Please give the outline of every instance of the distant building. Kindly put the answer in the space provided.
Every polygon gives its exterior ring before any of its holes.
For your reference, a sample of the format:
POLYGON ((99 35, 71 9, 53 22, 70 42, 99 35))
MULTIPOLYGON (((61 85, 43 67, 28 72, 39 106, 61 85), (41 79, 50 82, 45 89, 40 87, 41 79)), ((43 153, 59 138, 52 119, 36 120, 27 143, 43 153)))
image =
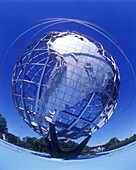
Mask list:
POLYGON ((105 144, 100 144, 102 145, 95 145, 97 146, 90 147, 92 151, 97 152, 103 152, 105 148, 105 144))
POLYGON ((6 134, 2 134, 2 139, 5 140, 6 140, 6 134))
POLYGON ((4 134, 0 133, 0 138, 4 140, 6 140, 6 134, 4 134))

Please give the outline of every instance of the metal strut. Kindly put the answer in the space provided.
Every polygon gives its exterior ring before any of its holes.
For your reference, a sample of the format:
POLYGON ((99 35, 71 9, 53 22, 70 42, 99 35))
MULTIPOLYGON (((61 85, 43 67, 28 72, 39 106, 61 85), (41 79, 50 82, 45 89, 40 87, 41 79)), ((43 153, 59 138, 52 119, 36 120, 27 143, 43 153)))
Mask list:
POLYGON ((49 126, 50 130, 51 140, 50 140, 47 138, 45 138, 47 146, 49 152, 52 157, 57 158, 72 159, 77 157, 88 142, 91 137, 91 135, 89 135, 76 147, 72 150, 70 151, 63 151, 60 149, 56 133, 55 126, 54 124, 50 123, 49 126))

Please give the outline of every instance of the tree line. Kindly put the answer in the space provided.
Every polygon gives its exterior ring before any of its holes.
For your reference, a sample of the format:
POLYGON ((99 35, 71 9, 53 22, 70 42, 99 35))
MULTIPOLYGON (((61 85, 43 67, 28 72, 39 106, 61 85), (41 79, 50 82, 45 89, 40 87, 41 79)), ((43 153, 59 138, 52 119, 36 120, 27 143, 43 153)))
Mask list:
MULTIPOLYGON (((41 152, 44 153, 48 153, 48 150, 46 146, 46 142, 44 137, 42 137, 39 139, 38 139, 35 137, 28 137, 30 136, 24 137, 21 141, 20 138, 13 134, 8 132, 7 123, 6 119, 0 114, 0 138, 2 138, 3 140, 3 138, 2 134, 6 134, 6 140, 11 143, 18 146, 35 151, 41 152)), ((65 151, 67 151, 71 150, 77 146, 79 144, 72 141, 65 142, 63 141, 59 141, 60 148, 65 151)), ((92 149, 88 146, 85 146, 81 153, 81 154, 94 153, 90 150, 92 149)))
POLYGON ((134 135, 130 137, 125 139, 126 140, 119 141, 116 137, 112 138, 109 142, 104 145, 105 149, 103 150, 107 151, 122 147, 123 146, 124 146, 131 143, 132 142, 136 141, 136 134, 134 134, 134 135))
MULTIPOLYGON (((7 136, 7 141, 15 145, 31 150, 40 152, 45 153, 49 153, 46 145, 45 137, 40 137, 42 138, 38 139, 35 137, 28 137, 30 136, 25 137, 21 140, 16 136, 10 133, 8 133, 7 136)), ((62 150, 65 151, 69 151, 75 148, 78 144, 73 141, 69 141, 65 142, 63 141, 59 141, 59 145, 62 150)), ((89 146, 85 146, 81 153, 81 155, 85 155, 89 153, 94 153, 89 146)))
MULTIPOLYGON (((41 152, 44 153, 48 153, 48 150, 46 146, 46 142, 44 137, 42 137, 39 139, 38 139, 35 137, 28 137, 30 136, 24 137, 21 141, 20 138, 11 133, 8 132, 7 123, 6 119, 0 114, 0 138, 3 138, 2 134, 6 134, 6 137, 7 141, 15 145, 28 149, 35 151, 41 152)), ((129 138, 127 138, 124 140, 120 141, 115 137, 110 140, 110 141, 103 145, 102 146, 104 147, 104 151, 108 151, 114 149, 119 148, 128 144, 132 142, 136 141, 136 134, 135 134, 129 138)), ((79 144, 73 141, 69 141, 65 142, 63 141, 59 141, 60 148, 64 151, 68 151, 73 149, 74 148, 79 144)), ((97 152, 98 151, 93 151, 91 147, 87 146, 85 146, 81 153, 81 155, 93 154, 97 152)))

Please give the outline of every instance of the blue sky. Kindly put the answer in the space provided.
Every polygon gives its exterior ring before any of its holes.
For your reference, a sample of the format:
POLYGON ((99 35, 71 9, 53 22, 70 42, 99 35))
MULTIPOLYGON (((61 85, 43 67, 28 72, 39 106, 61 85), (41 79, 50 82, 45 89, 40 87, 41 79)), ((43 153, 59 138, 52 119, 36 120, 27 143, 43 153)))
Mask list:
MULTIPOLYGON (((0 1, 0 63, 2 63, 3 57, 6 51, 9 46, 15 39, 18 36, 25 30, 27 26, 41 19, 58 17, 65 18, 69 18, 80 19, 85 20, 91 22, 100 26, 109 32, 118 42, 124 51, 131 63, 136 74, 136 67, 135 69, 136 59, 135 55, 136 23, 136 1, 103 1, 105 0, 89 1, 74 1, 70 0, 60 1, 56 0, 52 1, 13 1, 0 1)), ((136 106, 136 98, 132 105, 125 111, 119 114, 111 121, 106 125, 92 135, 92 139, 90 140, 89 145, 94 145, 107 142, 110 138, 116 135, 120 140, 130 136, 136 133, 136 112, 135 114, 136 106)), ((0 76, 0 111, 7 120, 9 132, 19 135, 20 127, 22 125, 21 133, 21 137, 27 135, 40 137, 36 133, 31 130, 21 119, 14 106, 12 99, 12 97, 8 92, 4 85, 2 80, 2 76, 0 76)), ((17 51, 13 48, 10 52, 5 61, 4 68, 4 78, 9 89, 11 88, 10 85, 12 70, 17 59, 17 51)), ((123 103, 129 99, 125 99, 125 93, 127 92, 129 79, 127 77, 128 73, 125 61, 124 62, 121 74, 122 77, 121 88, 118 107, 120 108, 123 103)), ((131 98, 134 91, 133 81, 131 81, 130 97, 131 98)), ((112 55, 116 54, 119 55, 119 54, 108 46, 107 49, 112 51, 112 55)), ((120 60, 116 59, 120 67, 120 60)), ((131 75, 132 78, 132 72, 131 75)))

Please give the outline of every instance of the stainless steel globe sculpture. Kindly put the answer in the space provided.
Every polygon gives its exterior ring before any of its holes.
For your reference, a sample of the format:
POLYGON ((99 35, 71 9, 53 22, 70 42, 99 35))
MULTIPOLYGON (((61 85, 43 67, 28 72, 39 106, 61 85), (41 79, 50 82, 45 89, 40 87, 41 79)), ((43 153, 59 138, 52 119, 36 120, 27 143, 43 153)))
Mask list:
POLYGON ((100 43, 91 38, 73 31, 67 31, 63 32, 51 32, 47 33, 42 37, 26 48, 17 62, 14 68, 12 78, 12 92, 15 105, 21 117, 33 130, 47 138, 50 138, 49 123, 55 124, 58 139, 77 139, 83 136, 88 136, 103 126, 108 121, 117 105, 117 99, 119 94, 120 80, 119 71, 112 57, 104 48, 100 43))

